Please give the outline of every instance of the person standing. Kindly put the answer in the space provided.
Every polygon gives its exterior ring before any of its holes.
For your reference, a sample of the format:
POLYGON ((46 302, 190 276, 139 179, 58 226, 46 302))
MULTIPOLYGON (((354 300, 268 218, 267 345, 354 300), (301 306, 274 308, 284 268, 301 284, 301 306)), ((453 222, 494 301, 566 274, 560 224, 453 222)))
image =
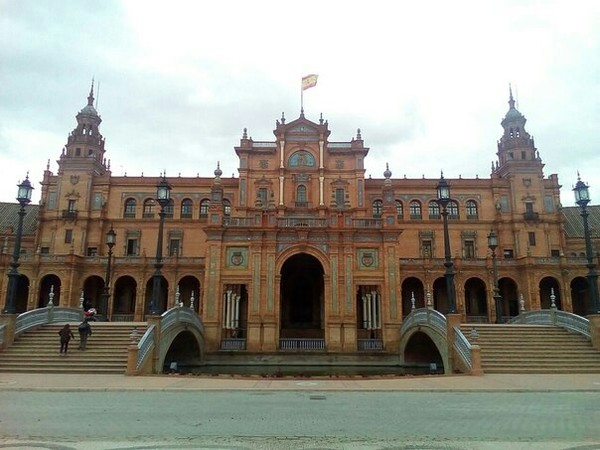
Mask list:
POLYGON ((80 324, 78 328, 80 339, 79 350, 86 350, 87 342, 88 337, 91 336, 92 332, 92 328, 87 319, 83 319, 85 320, 80 324))
POLYGON ((71 339, 75 337, 71 330, 69 324, 65 324, 64 326, 58 333, 60 337, 60 354, 66 354, 68 350, 68 346, 71 339))

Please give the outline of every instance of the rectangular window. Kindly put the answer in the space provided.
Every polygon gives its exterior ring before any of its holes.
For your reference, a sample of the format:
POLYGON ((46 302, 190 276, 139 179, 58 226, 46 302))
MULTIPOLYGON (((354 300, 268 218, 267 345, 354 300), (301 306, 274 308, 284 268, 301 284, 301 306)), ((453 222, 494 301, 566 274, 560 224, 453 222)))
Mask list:
POLYGON ((101 209, 103 205, 103 198, 101 193, 94 193, 93 198, 93 208, 96 209, 101 209))
POLYGON ((76 212, 76 200, 68 200, 68 212, 71 213, 76 212))
POLYGON ((180 252, 180 240, 178 239, 171 239, 169 245, 169 255, 172 256, 178 256, 180 255, 179 250, 180 252))
POLYGON ((138 240, 136 239, 129 239, 127 240, 127 244, 126 255, 129 256, 136 256, 138 253, 138 240))
POLYGON ((89 257, 93 257, 97 256, 97 247, 88 247, 86 253, 87 256, 89 257))
POLYGON ((68 229, 66 230, 65 231, 65 236, 64 243, 68 244, 72 243, 72 235, 73 230, 72 229, 68 229))
POLYGON ((265 207, 268 206, 268 192, 267 188, 259 188, 258 191, 258 199, 259 206, 265 207))
POLYGON ((432 253, 432 241, 430 240, 423 240, 421 244, 422 256, 422 257, 426 258, 430 258, 433 256, 432 253))
POLYGON ((475 257, 475 244, 473 240, 465 240, 464 243, 464 258, 469 259, 474 259, 475 257))
POLYGON ((335 191, 335 195, 336 207, 341 208, 345 207, 344 206, 344 197, 345 197, 344 193, 345 193, 344 189, 336 189, 335 191))
POLYGON ((514 253, 513 249, 504 249, 503 252, 503 257, 506 259, 513 259, 514 257, 514 253))
POLYGON ((528 235, 529 246, 536 246, 536 237, 535 232, 529 232, 528 235))
POLYGON ((526 213, 531 214, 534 212, 533 207, 533 203, 531 202, 527 202, 525 203, 526 213))
POLYGON ((43 254, 49 254, 50 252, 50 248, 46 246, 42 246, 40 249, 40 253, 43 254))
POLYGON ((560 251, 557 249, 552 249, 551 252, 551 257, 560 257, 560 251))

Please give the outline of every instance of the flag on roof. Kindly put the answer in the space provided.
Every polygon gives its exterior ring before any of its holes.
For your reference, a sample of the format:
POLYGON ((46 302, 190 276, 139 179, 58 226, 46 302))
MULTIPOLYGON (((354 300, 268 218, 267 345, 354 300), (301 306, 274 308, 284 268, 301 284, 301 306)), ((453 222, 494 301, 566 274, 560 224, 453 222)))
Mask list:
POLYGON ((314 74, 309 74, 311 75, 304 76, 302 79, 302 90, 305 90, 314 87, 317 83, 318 75, 314 74))

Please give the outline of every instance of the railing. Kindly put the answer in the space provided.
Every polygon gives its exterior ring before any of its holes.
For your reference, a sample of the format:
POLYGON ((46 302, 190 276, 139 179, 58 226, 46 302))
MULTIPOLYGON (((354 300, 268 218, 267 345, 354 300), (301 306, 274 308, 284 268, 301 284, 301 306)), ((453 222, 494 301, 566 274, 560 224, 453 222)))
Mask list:
POLYGON ((226 338, 221 340, 221 344, 220 349, 223 350, 246 350, 246 339, 240 338, 226 338))
POLYGON ((111 321, 116 322, 133 322, 134 320, 134 314, 113 314, 111 317, 111 321))
POLYGON ((198 328, 201 334, 204 335, 204 329, 203 325, 195 311, 192 310, 188 307, 175 307, 168 310, 162 314, 161 325, 161 337, 168 333, 170 328, 182 323, 186 324, 190 324, 198 328))
POLYGON ((454 339, 453 347, 461 358, 465 363, 469 369, 472 369, 472 360, 471 355, 472 347, 458 326, 454 326, 454 331, 455 341, 454 339))
POLYGON ((58 307, 46 307, 32 310, 21 314, 16 318, 15 329, 15 336, 30 329, 44 324, 60 322, 78 322, 82 320, 83 312, 80 308, 58 307))
POLYGON ((410 328, 417 325, 429 325, 436 331, 444 336, 446 335, 447 325, 446 317, 444 315, 433 309, 425 308, 421 308, 413 310, 404 320, 400 330, 401 336, 410 328))
POLYGON ((511 319, 506 323, 513 324, 554 325, 582 335, 591 340, 591 330, 589 320, 583 317, 568 312, 550 309, 535 311, 527 311, 511 319))
POLYGON ((230 227, 247 227, 254 226, 255 222, 254 217, 223 217, 223 226, 230 227))
POLYGON ((325 350, 325 340, 323 339, 292 338, 279 339, 279 346, 280 350, 325 350))
POLYGON ((352 219, 352 226, 355 228, 381 228, 382 221, 381 219, 371 218, 359 218, 355 219, 352 219))
POLYGON ((65 219, 76 219, 78 215, 78 211, 76 210, 63 210, 62 213, 62 218, 65 219))
POLYGON ((359 351, 379 351, 383 350, 383 341, 380 339, 357 339, 357 346, 359 351))
POLYGON ((467 314, 466 317, 466 322, 469 323, 489 323, 489 320, 487 316, 479 315, 471 315, 467 314))
POLYGON ((153 324, 148 328, 143 336, 140 340, 137 345, 138 349, 137 358, 136 371, 139 371, 141 367, 145 361, 147 356, 152 354, 152 350, 154 349, 155 329, 155 325, 153 324))
POLYGON ((527 212, 523 213, 524 220, 529 221, 535 221, 539 220, 539 213, 535 212, 527 212))
POLYGON ((303 227, 312 228, 326 228, 328 223, 327 219, 317 218, 310 218, 290 217, 285 218, 278 218, 277 223, 278 227, 283 228, 303 227))

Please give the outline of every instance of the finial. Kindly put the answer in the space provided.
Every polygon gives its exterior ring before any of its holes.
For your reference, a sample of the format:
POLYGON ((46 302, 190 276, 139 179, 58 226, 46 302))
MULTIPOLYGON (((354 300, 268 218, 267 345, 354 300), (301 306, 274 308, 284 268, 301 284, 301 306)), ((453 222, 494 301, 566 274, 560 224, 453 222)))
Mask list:
POLYGON ((441 179, 445 179, 444 178, 443 170, 440 171, 441 175, 441 179))
POLYGON ((244 128, 243 130, 243 134, 242 139, 247 139, 247 128, 244 128))
POLYGON ((221 169, 220 168, 220 161, 217 162, 217 167, 215 171, 214 172, 215 178, 218 179, 221 177, 222 173, 221 169))
POLYGON ((304 110, 302 106, 300 116, 302 118, 306 117, 304 115, 304 110))
POLYGON ((513 96, 511 83, 509 83, 509 102, 508 102, 511 109, 513 109, 515 104, 515 102, 513 96))
POLYGON ((90 91, 88 98, 88 105, 93 106, 94 98, 93 90, 94 88, 94 78, 92 78, 92 81, 90 91))
POLYGON ((47 162, 46 171, 49 171, 50 167, 50 159, 48 159, 47 162))
POLYGON ((389 169, 389 163, 386 162, 386 169, 383 174, 386 179, 390 179, 392 175, 392 173, 389 169))
POLYGON ((359 140, 361 140, 362 139, 361 134, 361 130, 359 127, 357 130, 357 135, 356 139, 359 140))
POLYGON ((281 123, 284 124, 285 124, 285 119, 286 121, 284 114, 284 112, 282 112, 281 119, 281 123))
POLYGON ((323 124, 324 119, 323 121, 323 115, 324 114, 320 113, 320 117, 319 121, 320 125, 324 125, 323 124))

